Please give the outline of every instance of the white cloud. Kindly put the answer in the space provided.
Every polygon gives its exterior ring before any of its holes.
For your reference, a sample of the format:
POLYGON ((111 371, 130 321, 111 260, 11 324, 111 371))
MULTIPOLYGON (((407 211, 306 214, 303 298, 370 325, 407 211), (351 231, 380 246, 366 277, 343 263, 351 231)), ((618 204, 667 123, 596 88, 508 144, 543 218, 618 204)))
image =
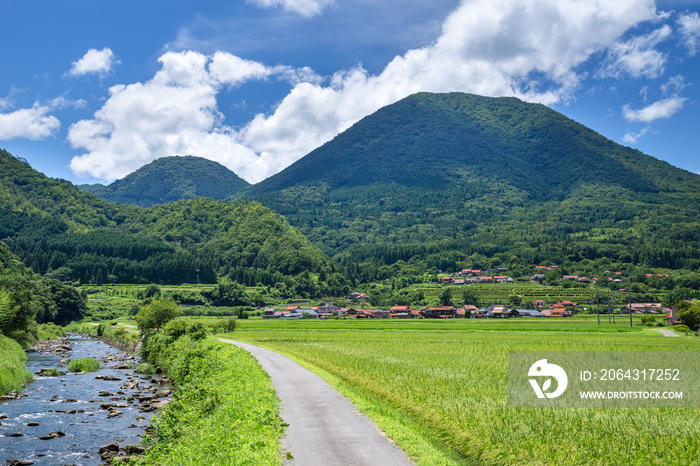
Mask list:
POLYGON ((695 55, 700 49, 700 16, 697 12, 686 15, 682 15, 677 22, 685 44, 688 49, 691 56, 695 55))
POLYGON ((43 139, 52 135, 60 126, 60 121, 55 117, 48 114, 52 108, 35 103, 31 108, 20 109, 10 113, 0 113, 0 140, 6 140, 18 138, 25 138, 35 140, 43 139))
POLYGON ((641 109, 637 110, 630 109, 630 105, 623 106, 623 114, 624 118, 631 122, 642 122, 649 123, 655 120, 663 118, 669 118, 683 108, 684 104, 687 99, 679 96, 674 96, 656 102, 641 109))
POLYGON ((333 3, 333 0, 249 0, 249 2, 265 8, 281 7, 285 10, 297 13, 305 17, 311 17, 320 14, 323 8, 327 5, 333 3))
POLYGON ((636 143, 639 139, 648 133, 651 129, 650 127, 646 127, 641 130, 635 133, 634 132, 625 134, 623 137, 623 140, 625 143, 632 144, 636 143))
POLYGON ((611 47, 608 54, 608 58, 600 72, 600 77, 610 77, 619 78, 624 72, 636 78, 643 76, 649 78, 654 78, 659 76, 663 73, 665 64, 667 59, 666 55, 655 49, 660 43, 668 39, 672 35, 672 30, 667 24, 646 35, 636 37, 624 42, 618 42, 611 47))
POLYGON ((173 155, 197 155, 218 161, 244 177, 255 178, 255 173, 250 173, 261 161, 253 150, 241 143, 236 132, 223 124, 223 117, 217 110, 216 95, 224 85, 234 86, 253 79, 263 79, 278 72, 274 69, 221 52, 210 57, 190 51, 179 53, 169 52, 160 57, 161 69, 149 82, 114 86, 109 90, 110 96, 102 108, 95 113, 93 119, 79 121, 69 128, 68 139, 73 147, 85 149, 88 153, 72 158, 71 167, 75 173, 110 180, 122 177, 156 158, 173 155))
POLYGON ((107 48, 103 48, 102 50, 92 49, 88 50, 84 56, 77 61, 72 63, 72 67, 68 73, 71 76, 82 76, 88 74, 97 74, 101 76, 104 76, 111 72, 112 67, 120 63, 115 57, 111 49, 107 48))
MULTIPOLYGON (((602 52, 617 42, 623 33, 642 22, 658 19, 653 0, 593 0, 584 2, 577 0, 474 0, 463 2, 444 22, 441 35, 433 44, 395 57, 380 74, 370 74, 360 66, 338 72, 325 81, 309 69, 293 69, 284 66, 268 67, 221 52, 209 57, 192 52, 168 53, 160 57, 163 67, 150 82, 112 87, 108 101, 92 118, 71 126, 68 139, 74 147, 86 149, 87 153, 73 159, 71 166, 76 173, 108 179, 118 178, 158 157, 177 154, 199 155, 221 162, 249 181, 256 182, 279 171, 377 109, 419 91, 440 92, 460 91, 492 96, 513 95, 532 101, 548 104, 572 98, 582 79, 580 68, 594 54, 602 52), (250 79, 266 79, 273 76, 289 80, 293 86, 288 95, 268 114, 260 114, 237 132, 226 126, 216 104, 216 96, 222 87, 238 86, 250 79)), ((278 3, 267 0, 268 7, 278 3)))

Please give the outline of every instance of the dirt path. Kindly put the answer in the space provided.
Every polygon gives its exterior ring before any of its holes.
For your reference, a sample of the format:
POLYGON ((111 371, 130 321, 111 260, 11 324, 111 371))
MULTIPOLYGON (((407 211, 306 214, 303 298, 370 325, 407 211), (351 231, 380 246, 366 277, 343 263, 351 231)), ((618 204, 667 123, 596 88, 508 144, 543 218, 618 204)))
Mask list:
POLYGON ((319 376, 302 367, 290 359, 272 351, 252 345, 221 339, 222 341, 236 345, 251 353, 268 373, 281 401, 281 416, 289 426, 281 442, 284 451, 293 454, 293 460, 285 460, 285 465, 316 466, 336 466, 365 465, 400 466, 413 464, 400 449, 384 436, 368 418, 357 411, 350 401, 341 395, 319 376))

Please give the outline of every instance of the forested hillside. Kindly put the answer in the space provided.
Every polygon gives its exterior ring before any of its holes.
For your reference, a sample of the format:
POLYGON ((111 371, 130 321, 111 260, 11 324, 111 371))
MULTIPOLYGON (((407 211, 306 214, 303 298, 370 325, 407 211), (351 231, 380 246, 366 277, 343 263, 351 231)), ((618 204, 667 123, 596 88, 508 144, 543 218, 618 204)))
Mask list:
POLYGON ((172 156, 158 159, 107 186, 99 184, 77 186, 81 189, 109 201, 146 207, 154 205, 201 197, 206 197, 218 200, 229 198, 249 186, 247 182, 219 163, 198 157, 188 156, 172 156))
POLYGON ((245 194, 282 214, 314 242, 364 280, 396 276, 399 270, 409 275, 431 269, 454 270, 464 267, 485 268, 503 266, 526 275, 533 264, 570 264, 569 269, 590 272, 603 270, 613 263, 662 268, 699 270, 700 224, 697 211, 700 204, 700 177, 618 144, 544 106, 526 103, 514 98, 490 98, 464 94, 424 94, 413 95, 370 116, 279 173, 250 188, 245 194))
POLYGON ((58 280, 81 283, 214 283, 225 276, 244 277, 246 282, 274 285, 279 283, 313 294, 325 289, 326 283, 311 278, 321 275, 337 287, 344 282, 335 265, 282 217, 254 201, 227 202, 201 198, 160 205, 148 209, 111 203, 79 190, 66 181, 50 179, 32 169, 27 163, 4 151, 0 155, 0 238, 32 271, 58 280), (296 277, 302 272, 307 274, 303 277, 296 277))

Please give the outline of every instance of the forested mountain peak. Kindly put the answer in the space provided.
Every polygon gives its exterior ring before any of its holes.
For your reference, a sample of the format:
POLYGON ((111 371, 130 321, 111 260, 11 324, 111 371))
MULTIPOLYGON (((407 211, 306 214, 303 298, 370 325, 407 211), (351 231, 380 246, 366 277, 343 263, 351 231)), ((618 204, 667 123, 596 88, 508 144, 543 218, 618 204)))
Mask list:
POLYGON ((583 184, 592 184, 620 186, 636 192, 644 192, 699 190, 697 176, 607 139, 590 129, 543 105, 528 103, 512 97, 493 98, 461 93, 437 94, 419 93, 383 108, 363 119, 328 143, 313 151, 283 171, 254 186, 251 193, 263 193, 288 188, 295 185, 322 182, 334 188, 371 185, 375 183, 395 183, 406 186, 429 187, 478 179, 500 180, 535 198, 542 200, 563 199, 583 184))
POLYGON ((228 198, 249 186, 247 182, 219 163, 199 157, 189 156, 173 156, 158 159, 142 167, 123 178, 107 186, 97 185, 81 185, 80 188, 107 200, 127 204, 132 204, 144 207, 198 197, 207 197, 217 200, 228 198))
POLYGON ((419 93, 377 111, 279 173, 251 187, 245 194, 282 214, 327 253, 367 280, 390 277, 392 265, 418 270, 453 270, 463 266, 483 269, 504 266, 526 271, 531 264, 548 263, 612 262, 679 269, 700 267, 696 251, 700 244, 700 225, 696 211, 700 201, 700 177, 613 141, 543 105, 524 102, 516 98, 493 98, 459 93, 441 94, 419 93))

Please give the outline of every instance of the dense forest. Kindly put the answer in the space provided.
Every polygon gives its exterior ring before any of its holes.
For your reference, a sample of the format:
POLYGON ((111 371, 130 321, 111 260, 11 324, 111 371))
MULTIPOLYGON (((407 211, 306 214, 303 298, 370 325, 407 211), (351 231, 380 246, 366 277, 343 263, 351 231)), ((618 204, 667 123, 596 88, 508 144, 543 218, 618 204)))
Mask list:
POLYGON ((283 215, 306 236, 362 281, 440 270, 506 267, 516 276, 528 273, 534 264, 562 264, 573 273, 593 274, 614 266, 620 268, 639 267, 695 271, 700 270, 700 218, 700 177, 613 142, 545 106, 526 103, 514 98, 491 98, 462 94, 417 94, 376 112, 283 171, 250 188, 245 194, 283 215))
POLYGON ((299 273, 310 273, 314 280, 308 281, 309 292, 327 289, 325 281, 318 282, 318 277, 333 278, 329 287, 338 288, 341 268, 331 261, 281 216, 253 201, 224 202, 205 198, 186 200, 145 208, 111 203, 79 190, 66 181, 50 179, 32 169, 27 163, 3 151, 0 155, 0 238, 19 259, 36 273, 54 279, 85 284, 120 283, 214 283, 227 276, 269 285, 280 283, 295 286, 300 282, 299 273))

